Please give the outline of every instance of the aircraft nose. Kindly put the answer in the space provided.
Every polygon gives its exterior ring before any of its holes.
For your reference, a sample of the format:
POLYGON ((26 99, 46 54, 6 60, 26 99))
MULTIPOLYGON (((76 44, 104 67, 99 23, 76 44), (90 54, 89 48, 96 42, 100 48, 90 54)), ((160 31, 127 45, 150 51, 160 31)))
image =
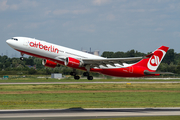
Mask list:
POLYGON ((6 40, 6 42, 9 46, 13 46, 13 41, 11 39, 7 39, 9 40, 6 40))
POLYGON ((5 43, 10 44, 10 40, 9 39, 5 41, 7 42, 5 43))

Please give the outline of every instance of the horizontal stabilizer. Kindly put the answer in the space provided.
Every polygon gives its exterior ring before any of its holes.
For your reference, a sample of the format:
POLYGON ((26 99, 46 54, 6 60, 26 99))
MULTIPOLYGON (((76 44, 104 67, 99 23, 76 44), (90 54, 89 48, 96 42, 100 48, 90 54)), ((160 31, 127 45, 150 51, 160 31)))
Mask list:
POLYGON ((144 57, 150 58, 153 54, 154 56, 154 53, 150 53, 152 54, 148 54, 147 56, 144 57))
POLYGON ((175 74, 171 72, 152 72, 145 70, 144 73, 145 75, 149 75, 162 74, 175 74))

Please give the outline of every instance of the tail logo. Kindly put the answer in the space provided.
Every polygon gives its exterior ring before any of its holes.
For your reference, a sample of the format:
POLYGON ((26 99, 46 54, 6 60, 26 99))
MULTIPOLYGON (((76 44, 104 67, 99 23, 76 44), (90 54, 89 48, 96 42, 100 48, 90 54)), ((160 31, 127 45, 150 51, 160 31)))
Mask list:
POLYGON ((154 51, 154 55, 149 59, 147 66, 150 70, 156 70, 164 56, 166 52, 162 50, 158 49, 159 50, 154 51))
POLYGON ((159 65, 160 61, 158 56, 155 55, 151 57, 150 63, 152 66, 156 66, 159 65))

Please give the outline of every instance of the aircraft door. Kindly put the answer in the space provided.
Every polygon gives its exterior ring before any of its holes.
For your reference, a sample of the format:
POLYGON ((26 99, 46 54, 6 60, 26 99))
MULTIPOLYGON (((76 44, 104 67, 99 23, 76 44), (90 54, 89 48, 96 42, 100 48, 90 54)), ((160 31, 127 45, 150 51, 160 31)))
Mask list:
POLYGON ((24 39, 23 41, 23 45, 26 46, 28 46, 28 40, 24 39))
POLYGON ((133 67, 131 65, 129 68, 129 73, 133 73, 133 67))

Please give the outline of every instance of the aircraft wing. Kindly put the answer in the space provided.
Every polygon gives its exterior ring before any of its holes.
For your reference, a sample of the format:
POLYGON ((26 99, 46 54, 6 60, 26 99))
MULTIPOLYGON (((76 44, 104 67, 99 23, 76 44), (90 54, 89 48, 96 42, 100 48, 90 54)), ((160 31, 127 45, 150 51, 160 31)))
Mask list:
POLYGON ((115 63, 116 64, 124 65, 122 63, 130 61, 139 60, 146 58, 147 57, 131 57, 127 58, 106 58, 98 59, 94 59, 84 58, 80 60, 82 60, 84 64, 88 64, 95 67, 99 67, 99 65, 103 65, 103 66, 107 67, 107 64, 111 65, 115 67, 115 63))
POLYGON ((58 56, 55 58, 56 60, 65 61, 66 57, 64 56, 58 56))
MULTIPOLYGON (((80 59, 76 58, 74 59, 78 59, 80 62, 81 60, 84 65, 90 65, 92 67, 99 67, 101 65, 105 67, 107 67, 107 63, 108 64, 112 66, 116 67, 115 64, 117 64, 124 65, 122 64, 129 61, 140 60, 148 57, 147 56, 143 57, 136 57, 120 58, 91 58, 93 59, 89 58, 82 58, 80 59)), ((59 56, 55 58, 56 60, 65 61, 66 59, 67 58, 63 56, 59 56)))

